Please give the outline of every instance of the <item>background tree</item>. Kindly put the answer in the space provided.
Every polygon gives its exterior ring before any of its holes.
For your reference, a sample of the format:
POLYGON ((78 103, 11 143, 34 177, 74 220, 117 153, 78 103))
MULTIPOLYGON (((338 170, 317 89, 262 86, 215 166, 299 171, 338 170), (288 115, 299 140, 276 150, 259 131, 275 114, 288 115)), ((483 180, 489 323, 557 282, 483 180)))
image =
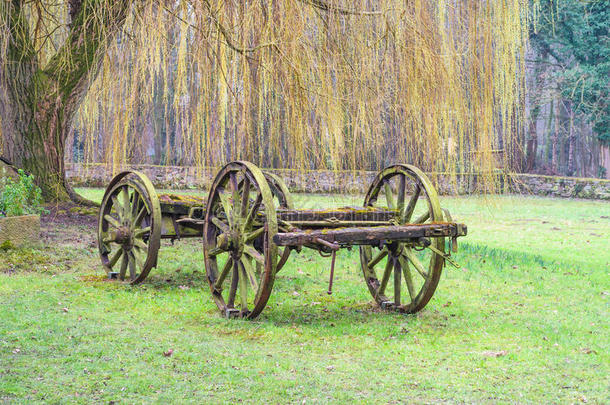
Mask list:
POLYGON ((77 198, 65 180, 64 171, 64 143, 71 128, 71 122, 87 91, 91 78, 96 74, 100 59, 113 37, 125 21, 131 2, 127 0, 114 1, 72 0, 66 3, 65 8, 51 3, 18 1, 0 2, 3 42, 2 47, 4 60, 0 64, 0 77, 3 87, 0 109, 2 124, 2 150, 4 155, 15 164, 33 174, 41 186, 46 197, 58 199, 77 198))
POLYGON ((609 100, 610 76, 610 46, 608 32, 610 25, 610 1, 600 0, 585 2, 574 0, 551 1, 547 0, 538 2, 539 18, 532 26, 530 35, 534 58, 531 64, 531 75, 532 83, 529 88, 531 102, 530 115, 530 145, 541 144, 542 148, 528 147, 529 161, 537 160, 539 166, 547 166, 551 172, 572 175, 583 175, 604 176, 604 168, 599 160, 600 155, 610 142, 610 104, 609 100), (536 126, 541 127, 540 135, 536 133, 536 126))

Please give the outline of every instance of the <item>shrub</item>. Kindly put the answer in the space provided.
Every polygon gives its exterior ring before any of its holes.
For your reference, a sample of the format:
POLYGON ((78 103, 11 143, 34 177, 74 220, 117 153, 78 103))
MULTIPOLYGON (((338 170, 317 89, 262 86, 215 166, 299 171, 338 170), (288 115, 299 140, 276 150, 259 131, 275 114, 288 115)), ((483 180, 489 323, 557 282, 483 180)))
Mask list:
POLYGON ((18 170, 19 179, 16 181, 9 177, 4 177, 0 178, 0 216, 17 216, 29 214, 40 214, 46 211, 42 206, 42 198, 41 189, 34 184, 34 179, 32 175, 27 175, 22 169, 18 170))

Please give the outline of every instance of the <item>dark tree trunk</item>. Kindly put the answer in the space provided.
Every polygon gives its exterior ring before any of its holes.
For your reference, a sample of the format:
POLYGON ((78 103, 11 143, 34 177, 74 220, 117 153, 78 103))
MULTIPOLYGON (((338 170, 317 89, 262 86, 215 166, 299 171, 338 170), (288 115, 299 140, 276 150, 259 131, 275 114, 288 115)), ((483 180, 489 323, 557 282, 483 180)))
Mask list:
POLYGON ((47 200, 75 200, 82 203, 88 202, 74 193, 65 177, 64 157, 65 143, 72 127, 73 118, 88 88, 90 81, 97 73, 100 58, 106 46, 123 23, 130 5, 131 0, 111 1, 84 0, 70 2, 72 19, 67 40, 45 66, 40 66, 38 56, 30 38, 28 22, 19 1, 0 3, 1 18, 8 23, 8 47, 6 60, 0 62, 0 111, 3 154, 17 166, 34 175, 47 200))

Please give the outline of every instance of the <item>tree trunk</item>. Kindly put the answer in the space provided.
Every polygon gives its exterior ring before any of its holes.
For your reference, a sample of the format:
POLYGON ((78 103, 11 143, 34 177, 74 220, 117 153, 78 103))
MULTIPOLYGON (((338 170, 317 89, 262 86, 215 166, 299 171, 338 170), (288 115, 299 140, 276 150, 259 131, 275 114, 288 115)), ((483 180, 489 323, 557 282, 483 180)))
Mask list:
POLYGON ((33 45, 25 12, 21 7, 21 2, 3 2, 0 6, 0 16, 8 25, 8 47, 6 60, 0 64, 0 91, 4 96, 0 97, 1 131, 3 142, 3 154, 17 166, 34 175, 36 182, 41 188, 46 200, 65 201, 71 199, 84 204, 88 201, 76 195, 65 178, 64 156, 65 144, 71 129, 74 116, 88 88, 90 82, 97 74, 100 57, 113 36, 124 21, 130 4, 128 0, 112 2, 104 1, 85 0, 71 2, 70 13, 72 17, 69 34, 66 41, 44 66, 40 66, 38 55, 33 45))

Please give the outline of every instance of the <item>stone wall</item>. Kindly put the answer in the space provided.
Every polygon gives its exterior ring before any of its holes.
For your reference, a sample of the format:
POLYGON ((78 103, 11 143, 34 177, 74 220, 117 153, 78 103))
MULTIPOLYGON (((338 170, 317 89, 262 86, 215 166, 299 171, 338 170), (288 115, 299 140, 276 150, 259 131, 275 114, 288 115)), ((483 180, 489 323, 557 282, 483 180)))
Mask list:
MULTIPOLYGON (((104 164, 66 164, 68 179, 76 186, 84 186, 105 187, 114 175, 123 170, 137 170, 146 174, 158 189, 207 189, 219 168, 203 168, 170 166, 136 165, 114 168, 104 164)), ((545 196, 610 200, 610 180, 586 178, 559 177, 525 174, 507 174, 500 177, 499 188, 502 192, 545 196)), ((304 171, 285 169, 270 169, 284 180, 291 191, 318 193, 353 192, 365 193, 376 173, 361 171, 304 171)), ((431 174, 440 194, 474 194, 482 192, 482 183, 474 173, 455 176, 447 176, 440 174, 431 174)))
POLYGON ((19 247, 37 242, 40 236, 40 215, 24 215, 26 216, 0 217, 0 247, 19 247))

